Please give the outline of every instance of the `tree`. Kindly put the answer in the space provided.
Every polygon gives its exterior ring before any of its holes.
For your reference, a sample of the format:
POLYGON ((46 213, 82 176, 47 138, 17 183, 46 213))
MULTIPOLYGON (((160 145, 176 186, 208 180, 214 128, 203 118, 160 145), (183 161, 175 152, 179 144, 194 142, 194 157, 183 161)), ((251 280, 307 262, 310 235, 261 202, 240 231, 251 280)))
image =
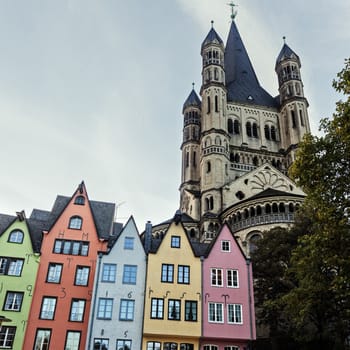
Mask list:
POLYGON ((347 59, 343 70, 337 75, 337 79, 333 83, 334 88, 345 96, 345 100, 337 102, 333 119, 322 119, 320 129, 324 133, 321 137, 306 135, 298 150, 296 160, 290 170, 290 174, 297 184, 303 188, 307 195, 303 208, 311 221, 310 232, 299 239, 299 243, 292 253, 290 270, 294 275, 297 281, 297 287, 290 291, 284 299, 290 314, 297 325, 301 328, 308 324, 308 331, 314 331, 313 335, 318 337, 321 347, 329 349, 347 349, 346 340, 350 333, 350 227, 349 223, 350 193, 350 60, 347 59), (295 308, 296 303, 301 306, 299 310, 295 308))

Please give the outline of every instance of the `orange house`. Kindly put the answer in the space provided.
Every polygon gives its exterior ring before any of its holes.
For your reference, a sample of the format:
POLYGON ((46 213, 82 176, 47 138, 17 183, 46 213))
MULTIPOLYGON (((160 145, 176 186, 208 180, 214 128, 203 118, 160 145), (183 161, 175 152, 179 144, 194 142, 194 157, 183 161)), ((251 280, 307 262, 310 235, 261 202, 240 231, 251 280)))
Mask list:
POLYGON ((108 238, 113 232, 113 224, 115 205, 111 203, 97 202, 89 200, 83 181, 71 198, 58 195, 51 212, 47 212, 35 209, 32 214, 33 217, 47 217, 49 230, 43 234, 41 250, 41 258, 25 338, 23 350, 29 350, 62 349, 79 350, 85 349, 88 324, 97 257, 99 251, 106 251, 108 238))

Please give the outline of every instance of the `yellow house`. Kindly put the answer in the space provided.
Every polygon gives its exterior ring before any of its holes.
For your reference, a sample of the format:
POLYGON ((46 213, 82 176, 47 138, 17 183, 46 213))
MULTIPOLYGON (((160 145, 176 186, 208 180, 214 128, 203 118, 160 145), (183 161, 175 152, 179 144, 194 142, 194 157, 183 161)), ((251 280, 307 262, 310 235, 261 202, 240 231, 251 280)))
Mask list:
POLYGON ((200 246, 191 244, 182 223, 173 221, 164 237, 158 238, 144 237, 151 240, 148 258, 145 299, 143 339, 142 349, 147 350, 197 350, 199 346, 199 339, 201 335, 201 255, 200 246))

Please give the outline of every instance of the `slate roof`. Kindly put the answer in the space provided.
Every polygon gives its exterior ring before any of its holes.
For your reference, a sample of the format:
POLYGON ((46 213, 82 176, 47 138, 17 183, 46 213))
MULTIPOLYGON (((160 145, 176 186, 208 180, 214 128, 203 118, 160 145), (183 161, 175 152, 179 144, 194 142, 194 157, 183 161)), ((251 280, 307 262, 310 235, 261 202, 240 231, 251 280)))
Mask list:
POLYGON ((201 46, 201 50, 205 46, 212 43, 219 44, 223 44, 223 41, 217 33, 213 27, 211 29, 204 40, 201 46))
POLYGON ((300 60, 298 55, 285 43, 284 44, 276 60, 276 66, 281 62, 286 59, 288 59, 295 58, 300 64, 300 60))
POLYGON ((46 230, 47 230, 47 221, 43 221, 30 218, 28 220, 27 218, 27 223, 31 240, 32 244, 33 250, 36 253, 40 253, 43 234, 41 233, 46 230))
MULTIPOLYGON (((180 218, 179 222, 186 223, 195 223, 199 222, 195 220, 191 217, 185 213, 181 213, 183 212, 179 213, 180 217, 180 218)), ((155 226, 170 224, 174 221, 174 217, 171 218, 155 226)))
POLYGON ((0 237, 6 229, 16 220, 16 216, 13 216, 4 214, 0 214, 0 237))
POLYGON ((228 101, 233 102, 238 102, 247 104, 260 105, 275 108, 279 107, 278 101, 261 87, 258 80, 236 25, 233 20, 232 22, 225 50, 225 63, 226 85, 228 96, 228 101))
MULTIPOLYGON (((304 198, 305 196, 298 194, 291 193, 289 192, 281 191, 271 188, 267 188, 261 192, 251 197, 247 198, 247 201, 253 200, 266 197, 285 196, 289 196, 301 198, 304 198)), ((245 201, 240 202, 241 203, 245 201)))
POLYGON ((196 107, 200 109, 201 109, 201 101, 194 89, 192 89, 192 90, 188 97, 184 103, 183 108, 183 112, 188 107, 192 107, 190 106, 196 107))
MULTIPOLYGON (((122 224, 117 224, 114 226, 114 222, 115 204, 113 203, 94 201, 90 200, 89 202, 95 222, 97 231, 99 237, 104 239, 108 239, 111 234, 120 233, 122 224)), ((34 209, 30 217, 31 219, 35 219, 46 220, 47 224, 46 226, 46 230, 49 230, 53 225, 66 207, 71 199, 71 197, 64 196, 58 195, 56 199, 52 208, 51 212, 43 211, 45 210, 34 209)))

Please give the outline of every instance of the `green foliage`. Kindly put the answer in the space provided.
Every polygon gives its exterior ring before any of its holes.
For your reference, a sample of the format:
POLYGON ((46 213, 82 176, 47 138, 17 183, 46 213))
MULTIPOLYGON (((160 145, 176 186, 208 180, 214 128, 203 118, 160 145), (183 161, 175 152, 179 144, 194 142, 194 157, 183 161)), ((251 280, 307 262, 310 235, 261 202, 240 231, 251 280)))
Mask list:
POLYGON ((283 335, 287 330, 293 339, 298 341, 299 348, 312 348, 311 344, 316 344, 317 348, 328 349, 350 349, 345 340, 350 336, 350 157, 350 59, 346 59, 344 68, 333 83, 334 88, 343 95, 343 99, 336 103, 336 109, 332 119, 322 119, 320 126, 323 136, 305 135, 303 142, 299 146, 296 160, 290 170, 290 175, 299 186, 306 192, 307 196, 302 208, 302 215, 297 219, 295 227, 288 230, 274 230, 267 233, 264 239, 260 242, 258 250, 254 257, 255 267, 257 307, 262 309, 258 317, 263 323, 270 324, 277 335, 283 335), (278 327, 281 319, 285 321, 286 327, 278 327), (260 263, 257 259, 266 259, 260 263), (268 273, 263 270, 270 269, 268 273))

